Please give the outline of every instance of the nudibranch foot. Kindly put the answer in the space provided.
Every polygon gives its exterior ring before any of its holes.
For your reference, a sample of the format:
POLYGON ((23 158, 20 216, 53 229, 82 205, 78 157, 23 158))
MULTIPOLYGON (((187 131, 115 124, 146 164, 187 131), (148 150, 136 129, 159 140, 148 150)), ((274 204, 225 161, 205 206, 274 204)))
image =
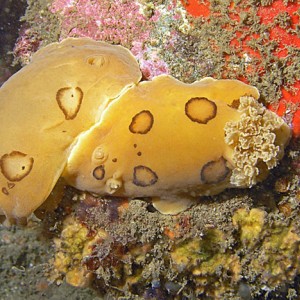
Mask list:
POLYGON ((195 198, 189 197, 191 198, 185 197, 154 197, 151 199, 153 207, 158 211, 163 214, 168 214, 175 215, 181 212, 186 210, 197 203, 197 199, 195 198))

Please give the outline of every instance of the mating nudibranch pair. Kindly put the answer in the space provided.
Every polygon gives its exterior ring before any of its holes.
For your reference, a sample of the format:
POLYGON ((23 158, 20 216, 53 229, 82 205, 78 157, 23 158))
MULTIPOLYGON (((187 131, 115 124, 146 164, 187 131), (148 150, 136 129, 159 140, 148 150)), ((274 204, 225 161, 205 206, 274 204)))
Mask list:
POLYGON ((71 185, 79 189, 97 194, 130 197, 152 197, 154 206, 163 213, 177 213, 187 208, 198 196, 216 194, 229 187, 249 187, 266 177, 269 169, 273 168, 282 157, 286 145, 290 137, 290 130, 283 120, 257 102, 259 95, 257 89, 236 80, 217 80, 205 78, 192 84, 186 84, 166 75, 159 76, 150 81, 140 81, 142 76, 138 65, 132 54, 125 48, 83 38, 79 39, 67 39, 60 43, 54 43, 38 51, 33 57, 32 62, 9 79, 0 89, 0 118, 2 123, 0 151, 0 210, 10 220, 26 217, 44 202, 61 176, 71 185))

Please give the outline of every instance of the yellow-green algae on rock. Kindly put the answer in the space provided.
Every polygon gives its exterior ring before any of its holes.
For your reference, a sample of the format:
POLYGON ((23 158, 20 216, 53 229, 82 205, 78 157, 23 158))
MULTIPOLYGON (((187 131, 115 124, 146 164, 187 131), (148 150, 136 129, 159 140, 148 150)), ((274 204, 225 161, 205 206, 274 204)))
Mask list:
POLYGON ((262 236, 262 232, 265 220, 265 212, 259 209, 255 208, 251 209, 249 212, 242 208, 235 212, 232 219, 234 226, 238 226, 240 231, 240 239, 243 244, 250 248, 256 244, 262 236))
POLYGON ((196 294, 204 294, 215 297, 222 295, 225 291, 229 289, 240 280, 241 268, 241 264, 237 254, 226 251, 225 241, 225 236, 223 232, 217 229, 208 229, 202 238, 196 238, 187 240, 173 247, 170 253, 172 263, 179 272, 187 274, 194 284, 196 294), (222 283, 218 279, 218 277, 223 277, 222 283), (230 274, 226 280, 226 273, 230 274))
POLYGON ((288 227, 278 222, 273 224, 265 224, 265 219, 266 213, 259 209, 252 209, 248 211, 242 207, 241 209, 237 210, 233 217, 233 224, 238 227, 240 235, 240 239, 244 248, 252 251, 256 250, 254 255, 251 260, 249 266, 253 272, 253 276, 257 276, 261 277, 261 280, 271 287, 275 287, 279 285, 283 282, 288 282, 294 279, 300 272, 300 238, 298 230, 292 222, 288 227))
MULTIPOLYGON (((77 217, 73 216, 65 220, 61 234, 55 241, 56 249, 51 280, 60 280, 65 277, 68 283, 80 287, 89 285, 96 286, 98 291, 113 297, 124 296, 133 297, 138 295, 148 300, 149 295, 164 295, 165 299, 180 299, 185 296, 202 297, 212 297, 218 299, 224 299, 237 294, 240 286, 246 286, 254 295, 263 289, 275 290, 292 282, 300 272, 299 256, 300 252, 300 236, 294 221, 284 224, 278 221, 274 222, 266 211, 256 208, 249 209, 241 208, 234 211, 228 222, 224 222, 224 229, 206 225, 194 231, 197 217, 186 213, 175 216, 163 216, 156 212, 152 213, 147 212, 145 202, 139 200, 125 201, 97 199, 93 201, 93 208, 86 210, 88 206, 77 203, 75 209, 77 217), (146 224, 158 225, 152 232, 146 224), (146 213, 151 221, 145 220, 146 213)), ((83 195, 84 202, 90 203, 91 196, 83 195)))

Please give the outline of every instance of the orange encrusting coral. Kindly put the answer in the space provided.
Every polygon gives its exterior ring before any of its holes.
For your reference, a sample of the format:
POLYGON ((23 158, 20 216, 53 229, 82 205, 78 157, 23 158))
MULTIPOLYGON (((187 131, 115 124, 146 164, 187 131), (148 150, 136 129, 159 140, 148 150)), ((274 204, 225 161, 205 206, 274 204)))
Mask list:
MULTIPOLYGON (((254 41, 262 41, 263 45, 273 41, 277 46, 272 50, 272 55, 280 60, 285 64, 289 65, 290 48, 300 49, 300 37, 296 34, 299 21, 299 15, 297 12, 300 7, 299 2, 295 1, 286 3, 282 0, 276 0, 267 5, 258 4, 256 16, 259 18, 259 24, 266 27, 264 33, 268 38, 262 36, 261 32, 250 32, 248 23, 242 23, 241 16, 249 15, 250 10, 254 9, 244 1, 237 6, 232 0, 228 7, 228 16, 233 22, 226 25, 225 31, 232 31, 235 37, 230 41, 230 45, 241 59, 245 55, 245 70, 248 74, 244 76, 239 75, 238 79, 243 81, 249 83, 248 79, 250 75, 260 74, 261 77, 266 74, 265 66, 254 61, 261 61, 265 54, 257 47, 250 44, 254 41), (235 24, 242 24, 244 31, 237 30, 235 24), (281 17, 283 23, 279 22, 281 17)), ((282 77, 282 85, 278 87, 282 95, 278 102, 267 107, 275 112, 280 116, 285 117, 290 124, 295 137, 300 137, 300 113, 299 109, 300 97, 300 84, 299 79, 296 74, 294 82, 288 83, 288 89, 283 85, 287 83, 282 77)), ((182 4, 190 15, 196 18, 200 17, 204 17, 207 22, 211 22, 212 17, 217 13, 210 7, 211 1, 199 2, 195 0, 185 1, 181 0, 182 4)), ((225 54, 225 60, 229 62, 232 54, 225 54)), ((223 76, 227 77, 225 70, 223 76)), ((273 98, 269 101, 274 103, 273 98)))
POLYGON ((181 0, 182 3, 184 7, 185 7, 189 14, 196 17, 208 17, 210 14, 210 10, 209 6, 210 4, 208 0, 206 0, 201 3, 200 4, 198 0, 191 0, 185 1, 187 0, 181 0))
MULTIPOLYGON (((293 33, 299 23, 299 16, 296 11, 299 10, 299 2, 289 2, 286 6, 282 0, 278 0, 273 2, 271 5, 264 7, 259 7, 258 14, 261 18, 261 23, 268 25, 277 17, 284 12, 288 15, 290 24, 289 25, 289 31, 285 28, 280 27, 280 25, 274 26, 270 29, 270 40, 275 40, 278 44, 275 55, 282 59, 289 55, 288 47, 293 46, 300 49, 300 37, 293 33)), ((296 81, 292 86, 293 92, 288 91, 283 87, 281 87, 282 97, 276 110, 274 106, 270 106, 270 109, 276 112, 280 116, 284 116, 289 113, 293 113, 292 124, 293 135, 300 138, 300 112, 299 108, 300 98, 300 81, 296 81), (292 103, 294 103, 293 107, 293 111, 289 110, 292 103)))

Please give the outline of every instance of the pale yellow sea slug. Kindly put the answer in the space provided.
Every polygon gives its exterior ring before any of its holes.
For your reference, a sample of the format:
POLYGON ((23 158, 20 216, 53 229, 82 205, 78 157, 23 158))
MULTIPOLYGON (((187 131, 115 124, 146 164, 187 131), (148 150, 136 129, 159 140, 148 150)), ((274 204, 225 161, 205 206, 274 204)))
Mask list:
POLYGON ((154 206, 163 213, 178 213, 191 205, 197 196, 216 194, 229 187, 248 187, 265 178, 270 168, 274 167, 283 154, 283 150, 290 136, 290 129, 280 118, 257 102, 259 95, 257 89, 236 80, 217 80, 206 78, 192 84, 185 84, 169 76, 163 75, 155 78, 151 81, 139 83, 129 89, 109 105, 103 114, 100 122, 80 137, 68 160, 68 163, 63 175, 68 183, 79 189, 102 195, 126 196, 131 198, 138 197, 152 197, 154 206))
POLYGON ((8 80, 0 89, 1 142, 0 147, 0 211, 9 221, 25 219, 46 200, 61 174, 69 184, 81 190, 102 195, 122 196, 131 198, 151 197, 156 208, 164 213, 177 213, 189 207, 199 196, 216 194, 229 187, 249 187, 266 177, 269 170, 277 164, 290 137, 289 127, 277 116, 257 102, 259 94, 256 88, 235 80, 217 80, 206 78, 192 84, 186 84, 166 75, 159 76, 150 81, 141 81, 141 73, 134 57, 125 48, 83 38, 67 40, 49 45, 35 54, 31 63, 8 80))
POLYGON ((46 199, 64 169, 73 142, 80 133, 90 128, 99 118, 107 102, 120 94, 122 90, 140 81, 141 73, 138 65, 132 54, 125 48, 83 38, 81 39, 67 39, 60 43, 54 43, 38 51, 33 57, 32 62, 9 79, 0 89, 0 118, 1 122, 0 165, 0 211, 9 219, 26 217, 46 199))

